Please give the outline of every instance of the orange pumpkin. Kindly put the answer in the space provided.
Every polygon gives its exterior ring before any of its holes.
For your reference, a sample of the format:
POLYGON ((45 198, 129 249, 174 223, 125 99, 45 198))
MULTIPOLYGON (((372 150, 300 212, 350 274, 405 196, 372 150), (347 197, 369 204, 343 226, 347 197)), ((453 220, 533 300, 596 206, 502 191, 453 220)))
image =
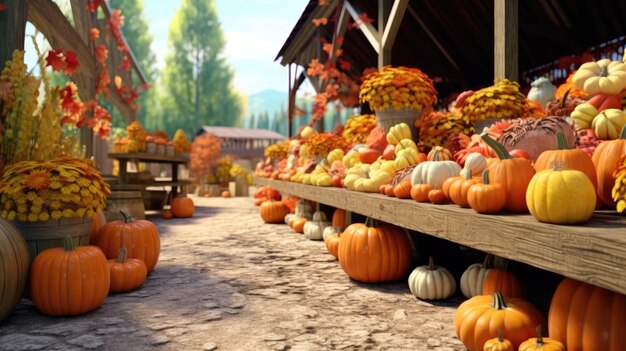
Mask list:
POLYGON ((428 195, 432 188, 430 184, 416 184, 412 186, 411 191, 411 198, 416 201, 419 202, 429 202, 428 195))
POLYGON ((113 221, 109 222, 101 228, 98 234, 96 243, 102 250, 108 259, 112 259, 116 258, 122 245, 126 246, 129 258, 137 258, 143 260, 146 265, 148 272, 151 272, 157 264, 160 253, 160 239, 158 231, 154 224, 146 220, 135 220, 129 215, 122 211, 120 211, 124 217, 124 221, 113 221))
POLYGON ((396 197, 400 199, 408 199, 412 196, 410 194, 412 185, 410 181, 408 180, 404 180, 395 185, 396 186, 392 189, 396 197))
POLYGON ((230 198, 231 196, 230 192, 228 191, 224 191, 221 193, 221 197, 226 198, 230 198))
POLYGON ((104 301, 109 293, 110 281, 110 273, 106 258, 100 249, 94 246, 81 246, 75 247, 72 239, 68 235, 64 240, 64 247, 47 249, 38 254, 31 267, 30 280, 30 287, 31 299, 39 311, 47 315, 56 316, 70 316, 83 314, 99 307, 104 301))
POLYGON ((293 226, 296 220, 300 218, 299 216, 294 215, 293 217, 289 218, 288 223, 287 223, 289 227, 293 228, 293 226))
POLYGON ((483 347, 483 351, 515 351, 513 346, 510 340, 505 339, 502 334, 502 330, 498 328, 498 335, 496 338, 487 340, 483 347))
POLYGON ((540 324, 536 329, 537 333, 537 338, 531 338, 521 344, 518 351, 566 351, 564 345, 560 342, 556 340, 549 338, 543 338, 540 324))
POLYGON ((147 269, 145 263, 139 259, 127 258, 128 253, 126 248, 123 244, 119 251, 117 259, 112 260, 108 260, 111 281, 110 284, 110 292, 118 293, 131 291, 140 287, 144 282, 147 276, 147 269))
POLYGON ((386 184, 388 185, 385 185, 385 195, 390 197, 394 197, 395 195, 394 190, 394 186, 390 184, 386 184))
POLYGON ((431 203, 436 204, 443 204, 447 203, 447 199, 442 189, 435 189, 428 192, 428 199, 431 203))
POLYGON ((452 183, 449 190, 449 198, 456 204, 460 206, 465 208, 469 207, 468 196, 468 191, 471 186, 480 182, 476 179, 471 177, 471 174, 468 173, 466 177, 462 177, 458 180, 452 183))
POLYGON ((434 158, 435 153, 438 152, 438 160, 441 161, 449 160, 453 160, 452 154, 450 150, 442 147, 440 146, 436 146, 431 149, 427 155, 427 160, 431 162, 434 158))
POLYGON ((584 151, 580 149, 568 149, 567 140, 562 132, 558 132, 556 136, 557 138, 557 150, 547 150, 540 154, 534 165, 537 173, 543 170, 553 168, 552 166, 555 162, 563 164, 563 168, 573 169, 578 170, 586 174, 596 189, 597 189, 597 178, 595 166, 590 156, 584 151))
POLYGON ((341 237, 340 233, 334 233, 330 235, 329 235, 325 241, 325 244, 330 254, 337 258, 338 254, 340 238, 341 237))
POLYGON ((100 229, 107 222, 103 211, 99 210, 100 211, 97 211, 95 216, 92 217, 92 227, 90 232, 89 241, 90 244, 94 244, 97 234, 100 229))
POLYGON ((477 212, 483 214, 499 213, 504 207, 506 200, 506 194, 503 187, 499 184, 493 184, 489 182, 489 169, 483 171, 483 183, 477 183, 470 186, 467 192, 467 199, 469 206, 477 212))
POLYGON ((512 272, 502 269, 492 269, 485 278, 483 285, 483 295, 490 295, 496 292, 500 292, 505 297, 521 298, 525 297, 525 289, 520 279, 512 272))
POLYGON ((359 223, 350 225, 340 237, 338 256, 339 261, 344 272, 354 280, 370 283, 394 281, 403 277, 409 268, 411 257, 411 244, 404 229, 388 224, 377 225, 375 220, 368 218, 365 224, 359 223))
POLYGON ((284 204, 283 202, 277 201, 266 201, 260 206, 259 211, 261 217, 265 223, 283 223, 285 217, 289 212, 288 208, 284 204))
POLYGON ((297 197, 288 197, 282 200, 282 201, 287 207, 289 211, 289 213, 295 213, 295 210, 297 202, 301 199, 297 197))
POLYGON ((492 295, 481 295, 473 297, 460 305, 455 314, 454 324, 457 335, 469 351, 478 351, 484 346, 485 342, 497 334, 498 328, 510 340, 514 347, 518 347, 523 342, 533 336, 537 325, 545 325, 544 319, 540 312, 531 304, 523 299, 515 298, 504 298, 499 292, 492 295))
POLYGON ((195 207, 194 203, 192 199, 185 196, 178 196, 171 200, 171 210, 173 217, 180 218, 187 218, 192 217, 195 211, 195 207))
POLYGON ((622 130, 618 139, 603 142, 598 145, 593 155, 592 160, 594 164, 597 177, 597 191, 598 197, 601 203, 612 208, 615 208, 615 201, 613 201, 611 194, 612 189, 615 183, 615 179, 613 175, 618 166, 619 160, 626 152, 626 125, 622 130))
POLYGON ((453 201, 450 197, 450 189, 452 185, 453 184, 458 181, 462 181, 466 179, 462 176, 453 176, 455 177, 450 177, 445 180, 442 185, 442 189, 444 193, 444 194, 448 200, 453 201))
POLYGON ((343 229, 345 229, 349 223, 347 218, 348 216, 346 210, 337 208, 334 212, 332 217, 331 226, 340 227, 343 229))
POLYGON ((161 217, 166 220, 174 218, 173 217, 173 215, 170 209, 167 209, 163 210, 161 217))
POLYGON ((626 343, 626 295, 621 294, 568 278, 566 278, 558 286, 553 296, 549 310, 548 323, 550 338, 562 342, 567 350, 588 351, 614 351, 623 350, 626 343))
POLYGON ((531 179, 536 172, 530 160, 523 158, 512 158, 509 153, 503 145, 492 139, 486 134, 481 137, 488 145, 494 149, 499 159, 489 166, 489 182, 501 185, 505 189, 506 197, 504 209, 511 212, 528 212, 528 208, 526 202, 526 191, 531 179))
POLYGON ((298 233, 303 234, 304 230, 304 226, 308 219, 304 217, 297 217, 294 221, 292 227, 294 231, 298 233))

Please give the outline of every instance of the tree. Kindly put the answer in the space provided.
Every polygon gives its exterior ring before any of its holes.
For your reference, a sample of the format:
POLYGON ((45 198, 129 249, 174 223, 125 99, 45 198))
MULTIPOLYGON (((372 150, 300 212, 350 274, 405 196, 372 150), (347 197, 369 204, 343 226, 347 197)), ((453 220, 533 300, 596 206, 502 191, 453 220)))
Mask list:
POLYGON ((258 118, 257 120, 256 129, 268 129, 269 127, 269 113, 266 111, 264 111, 260 113, 258 118))
POLYGON ((241 111, 240 100, 232 86, 233 72, 223 58, 222 51, 225 43, 216 12, 214 0, 182 0, 181 7, 175 15, 170 27, 169 35, 170 51, 166 58, 166 67, 164 71, 163 83, 165 90, 164 108, 167 118, 166 130, 171 131, 181 128, 189 135, 193 135, 204 125, 214 125, 231 126, 236 125, 241 111))

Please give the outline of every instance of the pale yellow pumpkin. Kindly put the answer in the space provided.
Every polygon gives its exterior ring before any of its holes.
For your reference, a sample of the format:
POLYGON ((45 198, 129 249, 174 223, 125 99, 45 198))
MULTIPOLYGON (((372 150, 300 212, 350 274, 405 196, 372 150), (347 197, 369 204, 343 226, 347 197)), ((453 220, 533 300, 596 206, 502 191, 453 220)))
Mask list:
POLYGON ((588 103, 579 104, 571 114, 572 119, 575 124, 583 129, 587 129, 591 128, 591 124, 594 119, 599 113, 599 111, 592 104, 588 103))
POLYGON ((622 110, 618 109, 606 109, 597 115, 593 120, 591 126, 595 133, 597 138, 603 140, 614 140, 618 138, 622 129, 626 123, 626 116, 622 110))
POLYGON ((330 151, 327 157, 328 164, 332 164, 333 162, 338 160, 341 161, 345 155, 342 149, 335 149, 331 151, 330 151))
POLYGON ((391 127, 388 133, 387 132, 386 138, 389 144, 396 145, 403 139, 411 139, 412 137, 410 127, 405 123, 401 123, 391 127))
POLYGON ((577 70, 572 79, 573 85, 591 95, 595 95, 600 93, 617 94, 621 92, 626 86, 626 65, 620 61, 612 61, 609 59, 603 59, 598 61, 585 63, 577 70))
POLYGON ((390 183, 393 177, 391 174, 381 169, 371 169, 369 164, 358 164, 347 171, 344 181, 344 186, 350 190, 365 192, 378 192, 381 185, 390 183))
POLYGON ((397 171, 413 165, 420 163, 419 154, 416 149, 407 148, 401 150, 396 153, 396 157, 394 161, 394 167, 397 171))

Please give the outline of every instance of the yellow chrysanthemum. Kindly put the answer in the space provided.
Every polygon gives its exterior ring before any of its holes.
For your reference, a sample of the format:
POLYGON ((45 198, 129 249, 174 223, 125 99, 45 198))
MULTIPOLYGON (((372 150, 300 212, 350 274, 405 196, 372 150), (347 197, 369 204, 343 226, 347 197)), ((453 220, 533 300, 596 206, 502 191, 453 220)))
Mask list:
POLYGON ((39 214, 39 220, 42 221, 46 221, 50 219, 50 215, 47 212, 43 212, 39 214))
POLYGON ((16 216, 16 212, 14 211, 10 211, 7 216, 6 219, 10 221, 11 221, 15 220, 16 216))
POLYGON ((51 182, 50 183, 49 188, 54 189, 58 189, 62 187, 64 185, 61 182, 57 181, 53 181, 51 182))
POLYGON ((72 218, 74 214, 74 211, 70 209, 64 209, 63 212, 63 217, 68 218, 72 218))
POLYGON ((55 200, 56 201, 51 201, 49 205, 51 209, 56 210, 60 209, 61 207, 61 203, 59 201, 55 200))
POLYGON ((60 219, 62 216, 62 212, 57 210, 53 211, 52 210, 51 217, 54 219, 60 219))
POLYGON ((28 221, 31 222, 36 222, 38 219, 38 214, 32 213, 28 215, 28 221))
POLYGON ((26 177, 25 182, 26 186, 32 189, 37 190, 42 190, 47 188, 49 184, 50 179, 50 175, 46 172, 40 171, 33 171, 26 177))
POLYGON ((60 190, 63 195, 67 195, 71 194, 72 190, 70 186, 68 185, 62 186, 60 190))
POLYGON ((77 217, 83 217, 85 214, 87 210, 83 207, 80 208, 76 210, 76 213, 75 211, 77 217))
POLYGON ((26 195, 26 199, 30 201, 32 201, 38 197, 36 192, 32 191, 29 191, 26 195))
POLYGON ((23 213, 19 213, 21 214, 17 214, 17 219, 22 222, 24 222, 28 221, 28 215, 23 213))

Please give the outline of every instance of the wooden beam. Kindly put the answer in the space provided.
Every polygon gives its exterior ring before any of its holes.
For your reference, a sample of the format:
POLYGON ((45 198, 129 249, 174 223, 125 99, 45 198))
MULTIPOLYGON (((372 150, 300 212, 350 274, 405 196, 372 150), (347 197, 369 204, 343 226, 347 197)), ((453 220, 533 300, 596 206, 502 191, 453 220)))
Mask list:
POLYGON ((342 44, 349 21, 350 16, 344 5, 341 10, 337 23, 337 27, 332 40, 332 50, 329 55, 329 60, 334 64, 338 58, 335 55, 336 50, 341 49, 342 44), (338 42, 338 38, 342 38, 341 42, 338 42))
POLYGON ((380 35, 371 23, 365 23, 359 18, 360 12, 351 4, 349 0, 345 0, 344 5, 346 9, 359 28, 363 33, 374 49, 378 55, 380 51, 380 35))
POLYGON ((391 51, 402 22, 406 9, 409 4, 409 0, 395 0, 388 17, 385 23, 382 37, 380 41, 381 51, 378 55, 378 68, 391 64, 391 51))
POLYGON ((541 223, 529 215, 512 214, 484 215, 453 205, 437 205, 393 198, 378 194, 362 193, 339 188, 326 188, 255 177, 256 185, 269 185, 278 191, 350 211, 413 230, 524 263, 614 291, 626 294, 626 217, 596 213, 589 222, 581 225, 556 225, 541 223))
POLYGON ((391 50, 385 50, 384 45, 382 39, 389 16, 390 0, 378 0, 378 29, 377 31, 379 35, 379 48, 377 60, 378 62, 378 69, 380 70, 383 66, 391 64, 391 50))
POLYGON ((518 32, 518 0, 494 0, 494 79, 505 78, 513 80, 518 80, 519 63, 518 32))
POLYGON ((25 34, 26 23, 27 19, 28 7, 26 0, 12 0, 7 4, 7 8, 3 11, 0 11, 0 41, 0 71, 4 68, 5 62, 11 60, 14 50, 24 50, 25 34))

